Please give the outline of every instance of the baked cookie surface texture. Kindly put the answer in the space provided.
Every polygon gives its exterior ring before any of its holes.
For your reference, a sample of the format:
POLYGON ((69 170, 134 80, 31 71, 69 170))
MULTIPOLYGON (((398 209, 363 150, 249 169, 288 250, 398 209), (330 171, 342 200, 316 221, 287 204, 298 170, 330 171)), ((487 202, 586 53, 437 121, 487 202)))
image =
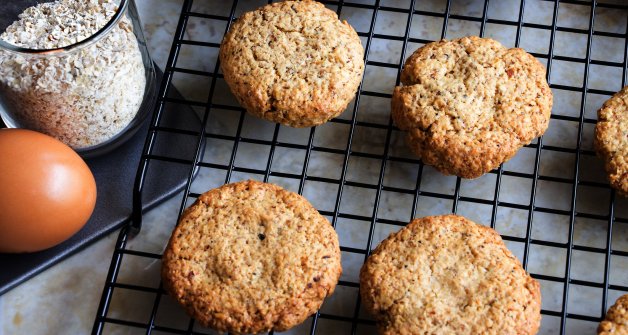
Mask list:
POLYGON ((220 50, 221 67, 226 82, 239 102, 249 113, 271 121, 294 127, 307 127, 321 124, 342 113, 354 96, 361 80, 364 68, 364 51, 357 33, 346 21, 340 21, 336 13, 316 1, 286 1, 270 4, 244 14, 234 23, 222 42, 220 50))
POLYGON ((286 330, 302 322, 320 307, 324 298, 332 294, 342 271, 338 238, 331 224, 304 198, 275 185, 254 181, 245 181, 226 185, 202 194, 193 205, 186 209, 172 235, 163 256, 162 273, 165 289, 193 317, 202 325, 221 331, 236 334, 286 330))
POLYGON ((377 246, 362 268, 360 274, 360 294, 366 310, 374 316, 380 334, 536 334, 540 324, 540 284, 526 273, 517 259, 506 247, 498 234, 492 229, 474 223, 460 216, 446 215, 427 217, 414 220, 398 232, 392 234, 377 246))
POLYGON ((598 328, 598 335, 628 335, 628 294, 627 294, 620 297, 611 308, 607 312, 605 320, 601 322, 598 328))
POLYGON ((605 162, 605 167, 611 186, 617 190, 622 196, 628 196, 628 86, 608 99, 598 111, 598 121, 596 127, 596 133, 594 142, 597 153, 605 162))
POLYGON ((396 126, 407 133, 407 142, 411 150, 427 164, 432 165, 444 174, 452 174, 465 178, 475 178, 495 168, 515 155, 517 150, 545 132, 548 126, 553 100, 553 96, 545 77, 546 69, 536 58, 519 48, 508 49, 495 40, 471 36, 449 41, 445 40, 430 43, 418 49, 406 60, 401 76, 402 85, 395 88, 392 99, 392 116, 396 126))

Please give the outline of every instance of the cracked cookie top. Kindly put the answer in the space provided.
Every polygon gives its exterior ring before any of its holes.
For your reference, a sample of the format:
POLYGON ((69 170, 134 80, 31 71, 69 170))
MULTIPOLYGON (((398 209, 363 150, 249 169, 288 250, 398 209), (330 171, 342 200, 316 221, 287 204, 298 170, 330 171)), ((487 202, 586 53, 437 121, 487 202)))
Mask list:
POLYGON ((402 85, 395 88, 392 100, 392 116, 397 127, 408 132, 407 139, 411 148, 426 164, 433 165, 445 174, 453 174, 466 178, 475 178, 495 168, 513 156, 519 148, 544 133, 548 126, 552 104, 552 94, 545 77, 546 70, 539 61, 522 49, 516 48, 508 49, 495 40, 471 36, 449 41, 444 40, 427 44, 414 52, 406 61, 401 76, 402 85))
POLYGON ((284 331, 302 322, 319 308, 325 297, 332 294, 342 271, 338 238, 331 224, 304 198, 275 185, 250 180, 226 185, 202 194, 193 205, 186 209, 173 233, 163 256, 162 274, 165 289, 192 316, 202 325, 234 334, 267 332, 271 330, 284 331))
POLYGON ((360 293, 366 309, 375 317, 380 334, 536 334, 540 324, 540 284, 525 272, 517 258, 507 249, 498 233, 491 229, 455 215, 427 217, 414 220, 398 232, 391 235, 378 245, 361 269, 360 278, 360 293))
POLYGON ((261 118, 295 127, 306 127, 321 124, 342 113, 354 96, 362 77, 364 66, 362 44, 356 32, 346 21, 340 21, 336 13, 326 8, 320 3, 313 1, 286 1, 267 5, 242 15, 233 25, 221 44, 220 53, 221 68, 227 83, 239 102, 251 113, 261 118))
POLYGON ((605 162, 605 167, 611 186, 617 190, 621 195, 628 196, 628 85, 608 100, 607 100, 598 112, 598 121, 596 126, 595 147, 598 154, 605 162))

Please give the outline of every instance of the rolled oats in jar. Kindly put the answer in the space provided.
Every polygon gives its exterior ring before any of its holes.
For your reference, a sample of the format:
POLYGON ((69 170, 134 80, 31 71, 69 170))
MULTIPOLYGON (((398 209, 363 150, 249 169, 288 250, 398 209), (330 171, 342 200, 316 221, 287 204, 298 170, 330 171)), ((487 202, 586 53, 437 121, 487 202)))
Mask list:
POLYGON ((0 34, 0 113, 7 126, 33 129, 55 137, 78 151, 101 147, 113 141, 130 128, 135 128, 146 113, 138 113, 149 96, 154 78, 154 68, 147 51, 136 10, 132 0, 57 0, 52 2, 42 2, 26 9, 0 34))

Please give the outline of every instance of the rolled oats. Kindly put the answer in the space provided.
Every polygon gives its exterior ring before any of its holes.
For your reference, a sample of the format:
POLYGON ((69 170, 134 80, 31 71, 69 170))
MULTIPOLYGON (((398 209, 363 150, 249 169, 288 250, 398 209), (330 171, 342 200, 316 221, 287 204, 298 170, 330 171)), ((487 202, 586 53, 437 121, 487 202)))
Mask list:
MULTIPOLYGON (((11 53, 0 49, 0 93, 11 117, 19 126, 40 131, 50 135, 77 149, 93 146, 104 142, 121 132, 135 116, 142 102, 146 84, 145 69, 137 39, 133 32, 132 22, 124 16, 105 36, 92 45, 65 53, 33 56, 11 53)), ((0 39, 17 46, 33 49, 47 49, 60 48, 82 41, 98 32, 112 18, 118 7, 114 0, 58 0, 28 8, 19 17, 0 37, 0 39)))

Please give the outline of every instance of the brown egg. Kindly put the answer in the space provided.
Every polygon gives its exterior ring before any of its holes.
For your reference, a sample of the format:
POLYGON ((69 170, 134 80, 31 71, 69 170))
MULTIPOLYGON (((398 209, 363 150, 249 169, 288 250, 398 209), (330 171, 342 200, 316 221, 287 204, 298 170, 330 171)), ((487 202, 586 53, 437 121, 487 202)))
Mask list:
POLYGON ((96 184, 92 173, 80 156, 62 142, 41 133, 22 129, 0 129, 0 252, 8 253, 31 252, 47 249, 64 241, 82 228, 91 215, 95 206, 96 196, 96 184))

